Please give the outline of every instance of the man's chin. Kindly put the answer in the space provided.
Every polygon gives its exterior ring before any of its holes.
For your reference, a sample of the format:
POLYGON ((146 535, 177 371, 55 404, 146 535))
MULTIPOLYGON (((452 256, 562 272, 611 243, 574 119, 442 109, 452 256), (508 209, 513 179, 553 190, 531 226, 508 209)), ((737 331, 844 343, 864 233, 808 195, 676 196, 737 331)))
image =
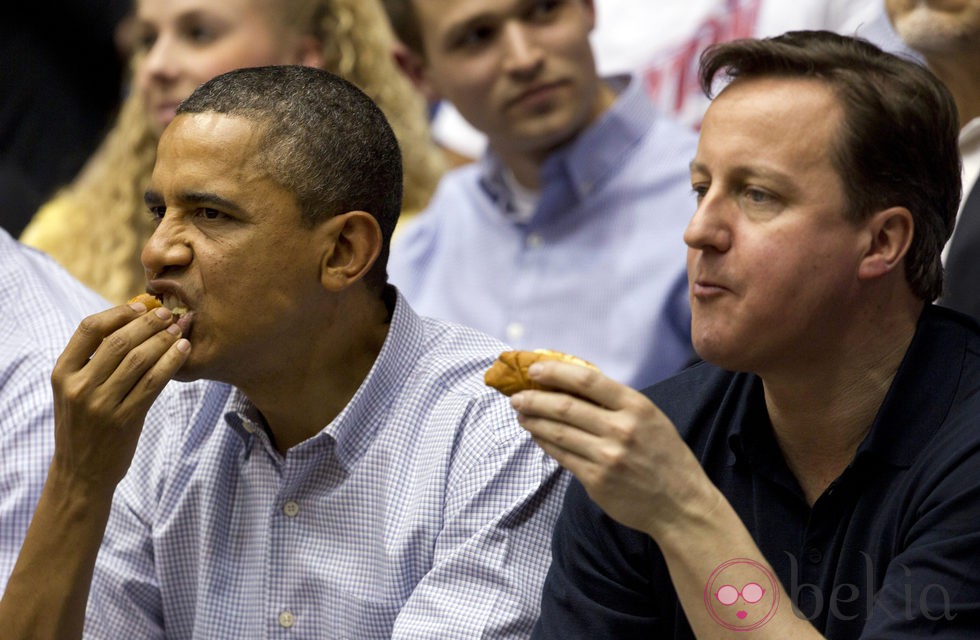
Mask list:
POLYGON ((200 362, 195 363, 193 349, 191 355, 188 359, 176 373, 172 379, 181 382, 191 382, 203 379, 214 379, 200 362))
POLYGON ((192 382, 198 380, 203 377, 199 375, 195 375, 192 371, 190 371, 183 368, 174 375, 172 379, 179 382, 192 382))

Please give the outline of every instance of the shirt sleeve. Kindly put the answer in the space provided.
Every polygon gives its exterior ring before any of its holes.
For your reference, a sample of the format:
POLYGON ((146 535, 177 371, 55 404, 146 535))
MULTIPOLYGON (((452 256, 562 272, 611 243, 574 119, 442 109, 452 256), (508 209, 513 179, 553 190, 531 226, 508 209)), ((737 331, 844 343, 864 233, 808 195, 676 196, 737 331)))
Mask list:
POLYGON ((4 353, 4 361, 0 370, 0 379, 3 391, 0 395, 0 594, 2 594, 14 566, 41 493, 53 451, 54 435, 53 404, 50 379, 54 358, 47 359, 39 352, 32 353, 25 351, 26 344, 4 346, 6 338, 0 334, 0 352, 4 353))
POLYGON ((665 608, 675 601, 675 597, 657 597, 657 586, 670 583, 662 558, 649 538, 612 520, 590 499, 580 483, 573 479, 566 495, 564 507, 554 530, 553 559, 543 590, 541 615, 532 637, 538 640, 614 638, 618 640, 645 639, 660 637, 662 622, 670 612, 665 608))
POLYGON ((550 562, 549 541, 569 476, 539 449, 523 430, 518 434, 487 448, 484 437, 465 436, 456 457, 460 459, 447 479, 445 521, 436 543, 433 565, 416 586, 395 620, 392 639, 426 638, 527 638, 538 615, 541 587, 550 562))
POLYGON ((147 417, 132 465, 115 492, 106 531, 96 564, 87 609, 84 635, 85 639, 101 639, 110 640, 128 637, 148 640, 165 638, 162 598, 156 575, 153 541, 152 513, 164 481, 169 453, 167 442, 179 442, 179 437, 173 431, 174 425, 168 425, 165 400, 162 396, 152 407, 147 417))

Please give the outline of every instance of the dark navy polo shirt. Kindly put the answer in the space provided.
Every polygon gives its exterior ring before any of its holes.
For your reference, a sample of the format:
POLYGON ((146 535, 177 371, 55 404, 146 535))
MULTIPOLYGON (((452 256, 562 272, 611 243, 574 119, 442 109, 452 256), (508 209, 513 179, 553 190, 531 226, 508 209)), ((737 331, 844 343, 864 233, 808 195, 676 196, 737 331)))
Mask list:
MULTIPOLYGON (((779 606, 792 606, 828 638, 980 638, 980 327, 966 317, 932 305, 923 312, 914 337, 871 428, 850 465, 810 507, 776 444, 763 398, 762 382, 756 375, 728 372, 703 362, 645 392, 671 418, 709 476, 735 508, 792 600, 779 606)), ((534 638, 640 639, 694 637, 672 586, 662 555, 650 537, 612 521, 589 499, 581 485, 573 481, 554 534, 554 561, 544 588, 541 617, 534 638)))

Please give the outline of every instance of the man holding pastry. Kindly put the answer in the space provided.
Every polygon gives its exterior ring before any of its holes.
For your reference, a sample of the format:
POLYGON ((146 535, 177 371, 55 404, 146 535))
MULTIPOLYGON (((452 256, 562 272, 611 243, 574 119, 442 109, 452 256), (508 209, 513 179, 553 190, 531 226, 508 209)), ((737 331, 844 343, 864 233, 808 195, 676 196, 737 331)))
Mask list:
POLYGON ((711 48, 701 62, 702 88, 717 95, 706 114, 689 174, 699 205, 686 230, 694 348, 705 361, 641 394, 585 367, 544 360, 529 367, 530 379, 553 390, 526 390, 511 397, 524 425, 547 452, 575 475, 555 532, 553 561, 534 638, 975 638, 980 622, 980 332, 970 317, 930 304, 942 290, 941 250, 953 226, 960 194, 956 112, 950 94, 926 69, 861 41, 823 32, 795 32, 769 40, 736 41, 711 48))
POLYGON ((505 346, 468 328, 418 317, 386 280, 387 247, 400 209, 401 163, 397 142, 379 109, 353 85, 321 70, 303 67, 268 67, 230 72, 206 83, 183 103, 161 139, 145 202, 157 226, 142 254, 152 300, 138 300, 89 317, 79 326, 54 371, 56 453, 25 544, 0 607, 3 637, 73 638, 122 638, 252 638, 288 634, 309 638, 526 638, 537 615, 540 589, 550 559, 549 538, 568 476, 520 428, 506 398, 483 384, 483 373, 505 346))

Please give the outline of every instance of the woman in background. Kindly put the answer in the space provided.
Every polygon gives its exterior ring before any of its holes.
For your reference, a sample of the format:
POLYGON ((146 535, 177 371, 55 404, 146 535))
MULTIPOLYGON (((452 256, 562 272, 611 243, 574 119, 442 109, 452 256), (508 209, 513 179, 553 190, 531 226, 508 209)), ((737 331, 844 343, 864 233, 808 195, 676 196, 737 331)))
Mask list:
POLYGON ((403 210, 408 216, 424 208, 443 170, 443 158, 430 140, 423 101, 393 63, 391 30, 377 0, 136 0, 133 25, 132 88, 111 131, 76 179, 39 210, 20 239, 50 254, 77 277, 111 301, 119 303, 144 290, 145 278, 139 255, 153 229, 143 201, 144 191, 153 167, 157 140, 180 102, 207 79, 234 68, 278 64, 301 64, 323 68, 351 81, 372 97, 386 114, 401 145, 405 169, 403 210))

